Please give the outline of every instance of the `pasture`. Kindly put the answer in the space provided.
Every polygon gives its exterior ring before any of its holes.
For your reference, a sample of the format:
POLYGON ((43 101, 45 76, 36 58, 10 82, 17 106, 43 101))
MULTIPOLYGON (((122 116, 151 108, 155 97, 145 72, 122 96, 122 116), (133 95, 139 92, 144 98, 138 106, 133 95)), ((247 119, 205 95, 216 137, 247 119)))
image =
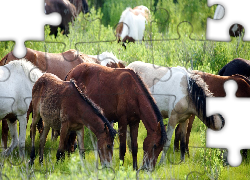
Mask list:
MULTIPOLYGON (((150 7, 154 2, 144 0, 130 1, 121 1, 117 3, 113 0, 105 2, 102 9, 95 10, 94 7, 90 9, 91 14, 84 15, 81 13, 74 23, 70 25, 68 36, 58 34, 57 38, 49 35, 49 27, 45 26, 45 42, 28 41, 25 43, 26 47, 37 50, 52 53, 59 53, 71 49, 76 49, 82 53, 91 55, 100 54, 105 51, 111 52, 119 59, 124 61, 128 64, 135 61, 140 61, 168 67, 183 66, 187 68, 215 74, 226 64, 235 58, 239 57, 250 60, 249 43, 233 37, 231 42, 226 42, 206 41, 205 36, 206 16, 213 16, 214 9, 205 8, 206 4, 200 5, 191 0, 176 4, 172 1, 159 1, 156 7, 162 8, 155 12, 151 10, 151 23, 147 23, 144 38, 146 40, 139 43, 128 43, 125 50, 121 44, 117 44, 115 33, 115 26, 119 19, 121 12, 128 6, 144 5, 150 7), (171 15, 166 23, 162 18, 161 13, 166 13, 165 8, 171 15), (202 12, 198 20, 190 15, 198 9, 197 13, 202 12), (184 5, 191 1, 194 5, 187 7, 184 5), (193 23, 193 26, 186 22, 178 24, 183 21, 189 21, 193 23), (186 10, 186 14, 183 14, 183 10, 186 10)), ((34 177, 37 179, 74 179, 78 178, 87 179, 194 179, 248 179, 250 165, 249 164, 249 157, 238 167, 223 166, 223 162, 221 156, 221 152, 216 149, 205 148, 206 138, 206 126, 197 118, 195 118, 189 142, 189 158, 186 154, 184 162, 180 162, 180 152, 173 152, 174 134, 167 154, 168 160, 162 165, 156 166, 154 171, 134 171, 132 155, 127 146, 124 163, 123 167, 119 159, 119 139, 117 135, 115 139, 113 159, 111 168, 106 168, 102 169, 96 149, 95 137, 91 131, 85 128, 84 144, 86 149, 85 158, 81 161, 79 155, 78 150, 69 156, 66 155, 64 162, 60 161, 56 164, 56 152, 59 145, 59 138, 55 142, 51 140, 51 130, 49 133, 44 151, 44 163, 40 166, 38 155, 39 133, 37 133, 35 143, 37 155, 32 168, 28 165, 31 150, 30 127, 32 119, 30 115, 26 133, 25 149, 26 155, 23 160, 18 157, 18 148, 15 149, 12 156, 5 158, 0 154, 0 178, 5 179, 28 179, 34 177)), ((143 158, 143 151, 142 147, 144 139, 147 135, 147 131, 141 121, 139 126, 138 145, 138 167, 142 166, 143 158)), ((0 58, 2 58, 13 49, 14 42, 0 42, 0 58)), ((1 137, 2 125, 0 122, 0 135, 1 137)), ((118 130, 117 122, 113 127, 118 130)), ((167 124, 168 119, 164 119, 164 124, 167 124)), ((161 153, 158 158, 157 165, 160 160, 161 153)), ((93 1, 89 1, 90 5, 93 6, 93 1)), ((8 141, 8 147, 10 144, 10 135, 8 141)), ((0 153, 4 150, 0 148, 0 153)), ((207 2, 203 0, 202 3, 207 2)))

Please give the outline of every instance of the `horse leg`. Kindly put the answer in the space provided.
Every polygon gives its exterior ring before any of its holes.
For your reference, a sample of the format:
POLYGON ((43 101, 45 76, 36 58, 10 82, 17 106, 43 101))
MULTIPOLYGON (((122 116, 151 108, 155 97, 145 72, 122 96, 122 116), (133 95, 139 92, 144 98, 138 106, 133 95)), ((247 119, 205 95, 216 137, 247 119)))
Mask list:
POLYGON ((120 156, 119 154, 120 159, 124 164, 124 159, 126 151, 126 138, 127 124, 124 123, 125 125, 119 127, 119 131, 120 147, 120 156))
POLYGON ((181 154, 181 161, 184 161, 185 155, 186 143, 186 139, 187 125, 189 121, 187 119, 185 122, 178 124, 180 125, 181 133, 181 140, 180 144, 181 154))
POLYGON ((7 144, 8 134, 9 128, 7 123, 7 119, 3 119, 2 122, 2 138, 3 144, 5 149, 7 149, 7 144))
POLYGON ((18 116, 20 130, 19 141, 19 153, 20 157, 24 157, 25 155, 25 147, 26 131, 27 125, 26 114, 25 114, 21 116, 18 116))
POLYGON ((44 125, 43 131, 41 136, 40 137, 39 152, 39 163, 43 163, 43 159, 44 149, 46 141, 47 136, 49 132, 50 128, 49 126, 44 125))
POLYGON ((83 128, 81 130, 77 131, 76 131, 78 143, 79 149, 80 158, 83 159, 84 158, 85 159, 84 143, 84 125, 83 128))
POLYGON ((163 150, 160 162, 158 163, 161 164, 165 161, 165 157, 167 152, 169 148, 171 143, 171 139, 174 131, 174 129, 176 125, 176 124, 172 122, 171 124, 171 122, 173 118, 170 117, 169 120, 167 128, 167 133, 166 131, 167 137, 167 139, 163 148, 163 150))
POLYGON ((179 149, 179 142, 181 138, 181 132, 180 125, 178 124, 175 129, 175 133, 174 146, 174 151, 178 151, 179 149))
POLYGON ((61 124, 60 137, 59 145, 56 156, 57 160, 57 161, 62 158, 64 159, 65 155, 64 157, 65 153, 64 155, 65 147, 65 141, 68 131, 68 126, 67 122, 65 122, 61 124))
POLYGON ((131 145, 132 149, 133 165, 133 169, 136 170, 137 170, 137 161, 138 145, 137 140, 138 134, 139 122, 134 123, 136 124, 130 125, 130 129, 131 143, 132 141, 131 145))
POLYGON ((36 125, 38 122, 40 118, 40 114, 38 112, 34 111, 32 117, 33 115, 32 119, 31 130, 31 136, 32 146, 30 156, 30 165, 33 165, 34 164, 35 156, 35 143, 36 129, 36 125))
POLYGON ((127 133, 126 134, 127 138, 126 136, 127 140, 127 144, 130 152, 132 152, 131 141, 130 131, 130 127, 128 125, 127 128, 127 133))
POLYGON ((8 119, 7 123, 10 131, 10 136, 11 134, 12 139, 10 147, 5 150, 4 152, 5 156, 9 156, 10 154, 18 144, 18 138, 17 125, 17 121, 14 121, 12 124, 8 119))
POLYGON ((188 128, 187 126, 186 140, 186 151, 188 155, 189 158, 189 140, 192 127, 195 117, 195 116, 196 115, 192 114, 189 119, 188 126, 187 124, 188 128))

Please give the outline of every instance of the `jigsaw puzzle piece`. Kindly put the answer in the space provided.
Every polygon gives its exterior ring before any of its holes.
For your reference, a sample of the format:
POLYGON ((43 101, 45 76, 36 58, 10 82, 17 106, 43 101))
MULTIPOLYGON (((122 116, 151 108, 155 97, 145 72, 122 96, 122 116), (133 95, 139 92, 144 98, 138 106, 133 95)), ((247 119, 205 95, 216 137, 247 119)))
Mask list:
POLYGON ((244 112, 247 112, 247 108, 250 102, 248 98, 236 98, 235 93, 237 90, 237 83, 232 80, 225 82, 224 87, 227 95, 226 98, 207 98, 207 115, 213 114, 219 111, 225 118, 225 125, 223 129, 217 132, 207 129, 207 142, 206 146, 214 148, 224 148, 228 149, 228 161, 231 166, 240 166, 242 159, 240 152, 241 149, 249 149, 250 145, 247 145, 246 141, 240 141, 239 139, 246 137, 249 135, 247 130, 246 119, 246 114, 244 117, 244 112), (237 134, 233 133, 234 129, 241 129, 241 134, 237 134), (240 111, 236 109, 240 106, 240 111), (244 123, 246 126, 242 126, 244 123))
POLYGON ((1 5, 0 12, 1 17, 3 17, 7 14, 9 14, 9 9, 5 7, 12 7, 12 11, 18 15, 16 16, 9 16, 9 18, 3 18, 2 21, 3 24, 7 24, 9 25, 4 27, 6 28, 2 28, 0 37, 1 41, 15 40, 15 46, 13 50, 15 56, 20 58, 24 57, 26 53, 26 49, 23 43, 28 40, 37 40, 44 41, 44 24, 59 24, 60 20, 59 14, 52 14, 47 16, 44 12, 44 1, 36 2, 31 0, 19 1, 10 0, 5 2, 1 5), (17 30, 16 27, 25 27, 17 30), (29 25, 32 21, 32 26, 29 25), (8 23, 12 21, 14 23, 8 23), (12 5, 15 4, 15 6, 12 5))
POLYGON ((244 27, 246 31, 245 31, 243 39, 244 41, 248 41, 250 40, 250 36, 248 31, 246 30, 250 28, 250 27, 246 20, 241 17, 247 17, 246 13, 248 13, 247 6, 247 2, 244 0, 240 0, 240 1, 236 3, 232 1, 228 1, 222 0, 218 1, 212 0, 208 0, 208 6, 212 6, 216 3, 220 4, 216 9, 214 17, 214 19, 221 19, 219 20, 215 20, 208 18, 207 20, 207 24, 208 30, 207 28, 206 38, 210 40, 230 41, 230 36, 236 36, 237 31, 238 31, 242 32, 243 27, 244 27), (232 25, 237 23, 237 25, 232 26, 232 25), (226 12, 224 15, 224 11, 226 12))

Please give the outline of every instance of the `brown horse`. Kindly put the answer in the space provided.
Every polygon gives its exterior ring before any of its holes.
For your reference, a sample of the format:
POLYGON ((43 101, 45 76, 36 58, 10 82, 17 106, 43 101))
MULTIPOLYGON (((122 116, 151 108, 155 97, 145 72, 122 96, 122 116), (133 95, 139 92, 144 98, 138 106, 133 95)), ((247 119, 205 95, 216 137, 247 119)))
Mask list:
POLYGON ((55 35, 55 37, 57 37, 58 29, 58 27, 60 27, 62 31, 62 33, 66 35, 69 34, 69 22, 73 22, 77 16, 76 7, 67 0, 45 0, 45 14, 49 14, 55 12, 59 13, 61 15, 62 19, 61 23, 57 26, 54 26, 50 25, 50 35, 55 35))
POLYGON ((80 157, 84 151, 82 130, 85 124, 97 137, 98 151, 102 165, 106 165, 112 160, 113 148, 113 142, 116 132, 104 116, 101 109, 86 96, 76 84, 74 80, 70 80, 70 82, 63 81, 53 74, 45 73, 42 77, 38 79, 33 87, 32 94, 32 101, 34 116, 33 114, 32 127, 32 137, 31 164, 33 164, 35 156, 35 141, 36 125, 42 117, 44 124, 44 130, 40 138, 40 146, 39 148, 40 162, 43 162, 43 153, 47 135, 51 126, 55 130, 60 130, 60 139, 58 151, 56 156, 58 161, 64 154, 64 144, 67 133, 71 130, 76 131, 78 136, 80 157))
MULTIPOLYGON (((83 62, 85 62, 100 63, 97 59, 89 57, 89 56, 81 53, 77 53, 77 51, 72 49, 64 52, 62 53, 50 53, 38 51, 28 48, 27 47, 27 52, 25 57, 24 58, 29 61, 31 62, 41 70, 44 72, 52 73, 58 76, 59 78, 64 79, 67 73, 74 67, 79 64, 83 62)), ((6 116, 2 121, 2 138, 5 150, 7 147, 7 143, 8 129, 7 120, 5 119, 9 119, 12 123, 13 122, 17 119, 15 115, 11 114, 9 114, 7 118, 6 116)), ((11 52, 4 56, 0 62, 0 66, 2 66, 9 63, 11 61, 19 59, 15 57, 12 52, 11 52)), ((29 115, 32 111, 32 107, 31 105, 27 113, 27 121, 29 117, 29 115)), ((40 124, 39 128, 42 128, 41 123, 40 124)))
POLYGON ((79 87, 86 88, 86 94, 97 104, 103 109, 105 115, 109 121, 118 122, 120 145, 120 160, 124 161, 124 158, 126 150, 126 137, 127 125, 130 125, 130 133, 132 141, 133 168, 137 170, 137 154, 138 148, 137 139, 140 120, 142 121, 147 130, 147 136, 144 141, 143 146, 144 154, 143 167, 154 167, 156 163, 159 153, 162 151, 164 143, 166 140, 166 133, 161 114, 153 99, 145 85, 137 74, 133 71, 129 69, 113 69, 96 64, 86 63, 82 63, 69 72, 65 79, 68 80, 74 77, 79 87))
MULTIPOLYGON (((202 72, 196 71, 192 71, 193 73, 198 75, 205 81, 208 86, 208 89, 212 92, 215 97, 225 97, 226 95, 224 88, 224 82, 228 81, 229 80, 234 80, 236 81, 238 85, 238 89, 236 93, 236 97, 250 97, 250 81, 246 78, 245 77, 240 75, 226 76, 220 76, 202 72)), ((179 125, 178 125, 175 130, 175 137, 174 146, 175 150, 179 150, 179 143, 181 140, 181 130, 179 125)), ((187 128, 186 143, 186 150, 188 153, 189 149, 188 146, 190 134, 192 126, 195 116, 190 116, 189 121, 187 128)))

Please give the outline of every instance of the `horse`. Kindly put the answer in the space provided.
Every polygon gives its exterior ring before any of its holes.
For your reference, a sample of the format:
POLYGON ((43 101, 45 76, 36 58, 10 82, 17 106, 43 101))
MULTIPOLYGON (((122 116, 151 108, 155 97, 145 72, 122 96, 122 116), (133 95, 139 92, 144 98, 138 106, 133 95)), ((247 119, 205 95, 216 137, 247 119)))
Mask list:
POLYGON ((168 68, 155 65, 138 61, 136 61, 125 67, 133 70, 139 74, 149 89, 156 101, 161 113, 164 118, 169 118, 167 129, 167 140, 164 146, 160 164, 164 161, 166 153, 170 145, 172 136, 176 125, 179 123, 181 131, 181 160, 183 161, 185 157, 185 153, 186 139, 185 139, 187 123, 188 123, 187 119, 191 116, 194 115, 198 116, 201 121, 209 128, 216 130, 220 130, 224 125, 224 121, 223 116, 217 115, 206 117, 206 97, 211 97, 212 95, 208 89, 205 83, 202 78, 197 75, 190 74, 185 68, 181 67, 176 67, 168 68))
MULTIPOLYGON (((250 81, 245 77, 241 75, 223 76, 215 75, 208 73, 196 71, 192 71, 192 73, 198 75, 205 81, 208 86, 209 91, 216 97, 225 97, 226 95, 224 88, 224 82, 228 81, 229 80, 234 80, 236 81, 238 85, 238 89, 236 93, 236 97, 250 97, 250 81)), ((191 116, 193 117, 189 118, 189 122, 187 126, 186 147, 185 147, 188 152, 189 150, 188 145, 190 134, 195 116, 191 116)), ((179 150, 179 141, 181 141, 180 137, 181 133, 179 125, 176 128, 175 133, 175 137, 174 146, 175 150, 179 150)), ((246 155, 246 153, 244 150, 243 154, 246 155)))
POLYGON ((84 13, 82 14, 85 14, 89 12, 88 3, 88 1, 86 0, 68 0, 75 6, 76 10, 76 14, 79 15, 81 11, 82 12, 84 13))
POLYGON ((85 124, 97 137, 98 151, 102 165, 106 165, 111 162, 113 153, 113 142, 116 132, 104 116, 102 110, 85 95, 72 79, 68 82, 63 81, 54 74, 46 73, 38 79, 35 84, 32 91, 32 99, 33 113, 34 113, 32 121, 32 146, 30 158, 30 163, 33 164, 35 156, 35 143, 36 125, 42 117, 44 124, 44 130, 40 138, 39 153, 40 157, 39 159, 40 163, 43 162, 43 155, 46 138, 50 128, 51 127, 56 130, 60 130, 60 141, 56 156, 58 161, 64 154, 64 144, 68 131, 76 131, 79 144, 79 151, 81 158, 84 151, 82 130, 85 124))
POLYGON ((104 52, 98 55, 87 55, 90 57, 97 59, 97 64, 101 64, 101 65, 113 68, 125 68, 125 62, 122 61, 118 59, 117 58, 111 51, 111 53, 109 52, 104 52))
MULTIPOLYGON (((28 48, 27 47, 27 52, 24 58, 32 63, 42 71, 52 73, 58 76, 59 78, 64 79, 67 73, 74 67, 79 64, 83 62, 86 62, 99 63, 98 59, 93 58, 81 53, 77 53, 77 51, 72 49, 69 50, 62 53, 50 53, 38 51, 28 48)), ((7 142, 8 130, 7 121, 5 117, 2 121, 2 138, 5 150, 7 147, 7 142)), ((0 66, 3 66, 14 60, 18 59, 14 56, 12 50, 11 52, 7 54, 2 58, 0 62, 0 66)), ((8 119, 13 122, 17 119, 15 115, 14 114, 10 115, 9 113, 8 118, 8 119)), ((29 115, 32 111, 32 106, 28 109, 27 116, 27 120, 28 122, 29 115)), ((40 129, 43 126, 39 126, 40 129)))
POLYGON ((123 163, 126 150, 126 137, 127 125, 130 125, 130 134, 132 141, 133 168, 137 170, 137 157, 138 147, 137 140, 139 123, 141 119, 147 131, 147 136, 144 140, 143 146, 144 154, 143 164, 142 168, 150 168, 155 166, 159 153, 162 151, 164 143, 166 140, 166 133, 161 114, 153 99, 145 85, 139 76, 133 71, 129 69, 119 68, 114 69, 96 64, 86 63, 82 63, 71 70, 67 75, 65 81, 74 78, 78 86, 86 89, 86 95, 90 98, 103 109, 105 115, 109 121, 118 122, 120 145, 120 159, 123 163))
POLYGON ((125 44, 123 44, 127 41, 130 42, 141 41, 144 39, 145 23, 150 21, 150 10, 146 7, 141 5, 134 8, 133 9, 129 7, 125 10, 123 11, 119 21, 119 23, 116 28, 116 35, 118 43, 121 41, 122 42, 124 47, 126 48, 125 44))
MULTIPOLYGON (((242 36, 243 32, 244 34, 244 29, 242 25, 238 24, 234 24, 230 27, 229 31, 229 35, 232 37, 237 37, 242 36)), ((216 19, 215 20, 223 18, 224 14, 225 14, 223 6, 219 5, 216 8, 214 15, 214 18, 212 19, 216 19)))
MULTIPOLYGON (((84 54, 73 49, 68 50, 62 53, 50 53, 39 51, 34 50, 27 47, 27 52, 24 58, 31 62, 41 70, 45 72, 51 73, 57 75, 60 79, 64 79, 68 72, 77 65, 86 62, 95 63, 100 64, 107 61, 107 65, 113 68, 120 67, 125 67, 122 61, 119 60, 111 53, 106 52, 101 54, 96 57, 92 57, 89 55, 84 54)), ((7 147, 7 138, 8 134, 7 123, 6 119, 2 119, 2 125, 2 137, 4 144, 5 150, 7 147)), ((0 67, 16 59, 12 51, 4 56, 0 62, 0 67)), ((74 137, 70 138, 72 141, 67 149, 72 149, 69 151, 73 151, 72 147, 74 143, 73 139, 75 139, 75 134, 70 134, 74 137)), ((41 120, 38 124, 39 131, 42 131, 43 126, 41 120)), ((32 111, 32 105, 27 112, 27 120, 28 122, 29 115, 32 111)), ((11 115, 12 121, 16 121, 16 117, 13 115, 11 115)))
POLYGON ((0 114, 0 119, 8 116, 11 118, 7 121, 12 139, 10 147, 5 150, 4 153, 7 157, 18 144, 18 137, 16 119, 13 123, 13 118, 9 116, 16 116, 19 121, 20 126, 19 147, 19 154, 22 158, 25 154, 25 148, 26 128, 27 122, 26 117, 26 113, 28 109, 29 105, 31 101, 32 92, 32 88, 36 80, 44 73, 40 70, 30 62, 24 59, 13 61, 6 65, 0 67, 0 89, 1 93, 0 104, 1 109, 0 114))
POLYGON ((248 60, 246 60, 241 58, 237 58, 231 61, 227 64, 219 71, 218 75, 223 76, 229 76, 233 75, 238 74, 245 76, 248 78, 250 77, 250 61, 248 60))
POLYGON ((62 31, 63 34, 68 35, 69 33, 69 22, 73 22, 77 16, 76 7, 67 0, 45 0, 45 14, 49 14, 55 12, 59 13, 61 15, 62 19, 61 23, 57 26, 54 26, 50 25, 50 35, 55 35, 53 36, 57 37, 58 29, 58 27, 60 27, 62 31))

